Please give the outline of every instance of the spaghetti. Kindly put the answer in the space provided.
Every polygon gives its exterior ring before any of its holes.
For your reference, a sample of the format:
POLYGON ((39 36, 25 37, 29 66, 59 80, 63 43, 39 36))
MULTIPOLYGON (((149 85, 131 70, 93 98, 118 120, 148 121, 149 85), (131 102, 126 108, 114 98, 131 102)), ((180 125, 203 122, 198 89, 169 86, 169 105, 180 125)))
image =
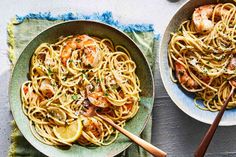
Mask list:
MULTIPOLYGON (((195 9, 191 20, 187 20, 182 23, 176 33, 173 33, 168 47, 168 55, 170 67, 171 78, 174 82, 178 82, 187 91, 196 93, 196 97, 194 101, 197 106, 198 107, 205 110, 216 111, 220 110, 223 104, 230 92, 231 87, 228 81, 236 77, 236 6, 231 3, 226 3, 224 4, 214 4, 202 6, 195 9), (197 102, 198 99, 203 100, 204 107, 200 106, 197 102), (176 77, 173 76, 173 70, 176 77)), ((227 109, 236 108, 236 94, 234 94, 228 104, 227 109)))
POLYGON ((137 112, 139 108, 139 103, 140 82, 135 72, 136 64, 132 61, 128 51, 123 47, 119 45, 115 46, 110 39, 100 39, 95 37, 91 37, 87 35, 76 35, 59 39, 57 43, 51 44, 47 43, 43 43, 37 48, 32 57, 29 74, 30 79, 22 85, 21 94, 23 111, 29 119, 32 132, 38 140, 49 145, 71 145, 77 141, 80 145, 97 145, 95 146, 108 145, 116 140, 119 133, 108 124, 97 116, 89 116, 90 111, 95 108, 99 114, 110 119, 115 123, 123 127, 126 121, 134 116, 137 112), (58 127, 67 127, 78 119, 82 121, 82 130, 81 134, 76 141, 68 142, 58 137, 55 133, 54 129, 58 127))

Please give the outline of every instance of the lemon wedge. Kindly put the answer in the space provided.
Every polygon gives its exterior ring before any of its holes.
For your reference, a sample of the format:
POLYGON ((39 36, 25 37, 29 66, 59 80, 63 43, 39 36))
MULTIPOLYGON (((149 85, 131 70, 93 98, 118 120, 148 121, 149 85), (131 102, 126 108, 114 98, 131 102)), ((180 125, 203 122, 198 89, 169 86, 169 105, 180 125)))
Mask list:
POLYGON ((80 136, 82 132, 82 127, 83 127, 80 119, 79 118, 70 124, 66 126, 57 126, 53 127, 53 131, 55 135, 57 138, 66 142, 71 143, 77 140, 80 136))

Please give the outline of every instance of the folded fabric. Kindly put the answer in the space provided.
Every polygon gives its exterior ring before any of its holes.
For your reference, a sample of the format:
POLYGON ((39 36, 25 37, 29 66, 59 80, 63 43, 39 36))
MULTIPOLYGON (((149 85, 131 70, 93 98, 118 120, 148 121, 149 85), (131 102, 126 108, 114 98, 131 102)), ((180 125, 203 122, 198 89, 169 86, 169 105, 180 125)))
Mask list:
MULTIPOLYGON (((13 66, 22 51, 27 44, 32 39, 43 30, 53 25, 64 21, 85 19, 86 20, 94 20, 106 23, 119 29, 123 31, 132 38, 142 51, 147 58, 150 66, 154 69, 156 55, 155 42, 159 39, 155 36, 153 26, 150 24, 136 24, 122 25, 117 21, 113 19, 111 12, 105 12, 101 14, 96 13, 91 15, 87 15, 68 13, 56 16, 51 15, 49 11, 49 13, 38 13, 34 14, 32 13, 25 16, 16 16, 8 26, 9 58, 13 66)), ((14 156, 19 157, 25 156, 34 157, 38 156, 43 157, 44 155, 35 149, 22 135, 17 127, 13 121, 13 130, 11 136, 11 145, 9 149, 9 156, 12 157, 14 156)), ((135 144, 134 143, 129 148, 118 156, 133 157, 147 157, 151 155, 135 144)), ((151 131, 152 123, 151 117, 146 127, 140 136, 146 141, 151 142, 151 131)))

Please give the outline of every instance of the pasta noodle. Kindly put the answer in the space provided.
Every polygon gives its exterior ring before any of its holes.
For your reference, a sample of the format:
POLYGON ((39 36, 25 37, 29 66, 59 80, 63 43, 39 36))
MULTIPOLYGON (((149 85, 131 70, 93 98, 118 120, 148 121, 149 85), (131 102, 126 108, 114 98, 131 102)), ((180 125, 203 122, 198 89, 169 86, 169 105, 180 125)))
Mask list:
POLYGON ((43 43, 35 50, 31 60, 29 75, 29 80, 24 83, 21 90, 22 106, 24 114, 29 118, 32 132, 37 139, 46 144, 51 145, 70 145, 77 141, 81 145, 94 145, 99 146, 104 145, 108 145, 116 140, 118 133, 115 129, 97 116, 89 116, 91 110, 95 109, 101 115, 110 119, 120 126, 124 127, 126 121, 134 116, 137 112, 139 108, 139 103, 140 81, 135 73, 136 65, 129 55, 128 51, 123 47, 119 45, 115 46, 111 40, 107 39, 100 39, 95 37, 91 37, 87 35, 77 35, 60 38, 58 42, 53 44, 43 43), (70 125, 79 118, 82 120, 82 133, 76 141, 68 142, 62 139, 58 138, 53 129, 58 126, 66 126, 70 125))
MULTIPOLYGON (((220 4, 213 4, 202 6, 195 9, 191 20, 187 20, 182 23, 176 33, 173 33, 168 47, 168 55, 170 67, 171 77, 174 82, 178 82, 187 91, 196 93, 196 97, 194 101, 197 106, 198 107, 205 110, 216 111, 220 110, 223 104, 230 92, 231 87, 228 81, 236 77, 236 8, 234 4, 230 3, 220 4), (203 100, 204 108, 196 102, 200 99, 203 100), (175 77, 171 75, 175 72, 175 77)), ((234 94, 228 104, 227 109, 236 108, 236 94, 234 94)))

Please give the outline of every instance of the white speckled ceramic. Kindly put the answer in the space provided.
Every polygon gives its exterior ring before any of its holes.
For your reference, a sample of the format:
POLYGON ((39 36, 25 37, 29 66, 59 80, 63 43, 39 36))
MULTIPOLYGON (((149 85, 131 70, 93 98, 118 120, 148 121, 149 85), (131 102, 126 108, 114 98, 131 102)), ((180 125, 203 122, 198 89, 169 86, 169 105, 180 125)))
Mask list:
MULTIPOLYGON (((184 89, 175 83, 172 82, 170 78, 168 59, 167 50, 168 44, 170 40, 170 33, 176 31, 181 23, 185 20, 190 18, 195 8, 202 5, 215 3, 218 1, 216 0, 190 0, 180 7, 180 8, 173 17, 169 23, 163 35, 159 53, 160 72, 161 74, 162 80, 167 91, 169 95, 176 105, 184 112, 193 118, 199 121, 206 123, 211 124, 215 118, 218 112, 203 111, 196 107, 192 99, 196 96, 194 94, 184 91, 184 89)), ((236 107, 235 109, 227 110, 226 111, 220 123, 221 126, 227 126, 236 125, 236 107)), ((220 2, 224 3, 227 2, 235 2, 232 0, 221 0, 220 2)))

